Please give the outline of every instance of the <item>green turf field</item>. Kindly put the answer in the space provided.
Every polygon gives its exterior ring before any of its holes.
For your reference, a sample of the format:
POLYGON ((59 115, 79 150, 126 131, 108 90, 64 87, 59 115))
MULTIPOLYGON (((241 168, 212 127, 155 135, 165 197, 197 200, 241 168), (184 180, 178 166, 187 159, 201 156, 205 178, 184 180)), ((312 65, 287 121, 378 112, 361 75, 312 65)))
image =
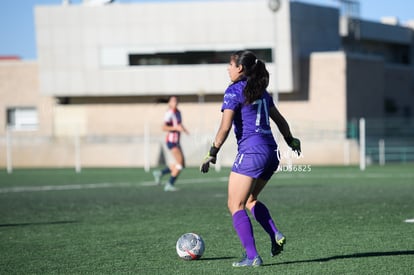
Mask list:
POLYGON ((185 169, 177 184, 179 192, 165 193, 161 187, 151 184, 152 176, 141 169, 85 169, 78 175, 71 169, 16 170, 10 175, 0 170, 0 274, 284 274, 414 274, 414 223, 406 223, 405 219, 414 219, 414 165, 385 166, 387 167, 369 166, 363 173, 356 167, 311 167, 311 171, 299 172, 281 172, 274 176, 262 195, 262 199, 270 209, 278 226, 288 238, 285 250, 280 256, 273 258, 269 256, 270 243, 267 236, 258 224, 253 222, 257 246, 264 261, 263 267, 235 269, 230 264, 240 258, 242 250, 232 226, 231 218, 226 207, 227 170, 202 175, 194 168, 185 169), (176 240, 185 232, 196 232, 202 236, 206 244, 206 252, 200 260, 187 262, 179 259, 175 251, 176 240))

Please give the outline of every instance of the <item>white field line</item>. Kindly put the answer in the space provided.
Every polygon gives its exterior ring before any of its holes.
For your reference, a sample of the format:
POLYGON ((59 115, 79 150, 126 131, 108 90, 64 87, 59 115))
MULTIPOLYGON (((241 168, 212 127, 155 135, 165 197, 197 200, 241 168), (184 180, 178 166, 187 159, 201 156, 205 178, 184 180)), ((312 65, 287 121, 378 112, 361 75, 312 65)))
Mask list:
MULTIPOLYGON (((125 187, 150 186, 156 186, 157 184, 152 181, 145 181, 141 182, 131 182, 109 183, 74 184, 64 185, 29 186, 8 187, 0 188, 0 193, 36 192, 45 191, 62 191, 69 190, 92 189, 102 188, 125 187)), ((331 174, 327 173, 323 175, 318 175, 314 176, 311 171, 309 172, 295 172, 293 176, 290 172, 279 172, 271 179, 290 178, 295 177, 304 178, 308 177, 312 178, 331 179, 336 179, 341 178, 350 179, 359 177, 372 178, 402 178, 413 179, 414 176, 405 174, 399 175, 380 173, 351 173, 341 174, 335 173, 331 174)), ((179 179, 176 185, 196 183, 207 183, 213 181, 224 182, 228 181, 228 177, 213 178, 207 177, 199 177, 201 178, 185 179, 179 179)))
MULTIPOLYGON (((53 191, 62 191, 71 190, 90 189, 105 188, 120 187, 126 187, 149 186, 156 186, 157 184, 152 181, 146 181, 142 182, 138 182, 134 183, 130 182, 110 183, 103 183, 81 184, 59 185, 33 186, 28 186, 10 187, 0 188, 0 193, 9 193, 30 192, 53 191)), ((204 183, 211 182, 213 179, 205 177, 206 178, 188 179, 183 179, 179 181, 179 184, 204 183)), ((227 177, 222 177, 214 179, 216 181, 223 182, 227 181, 227 177)))

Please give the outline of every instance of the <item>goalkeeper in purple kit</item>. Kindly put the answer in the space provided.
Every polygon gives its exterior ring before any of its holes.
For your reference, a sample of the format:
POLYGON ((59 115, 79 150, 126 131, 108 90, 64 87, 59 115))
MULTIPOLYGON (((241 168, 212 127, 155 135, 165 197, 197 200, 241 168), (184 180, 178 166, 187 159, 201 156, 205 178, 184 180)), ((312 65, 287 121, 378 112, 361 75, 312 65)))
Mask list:
POLYGON ((270 120, 274 121, 287 143, 298 155, 301 151, 300 141, 292 136, 288 123, 275 106, 272 98, 266 90, 269 82, 269 74, 263 61, 259 60, 251 51, 238 51, 231 55, 228 70, 229 76, 232 83, 225 91, 222 107, 222 119, 213 144, 200 169, 202 173, 208 173, 210 163, 215 163, 218 152, 225 141, 233 124, 238 146, 238 153, 233 164, 228 183, 228 208, 232 215, 233 226, 245 251, 245 257, 239 262, 232 263, 234 267, 251 266, 260 266, 263 262, 257 251, 251 222, 245 209, 249 209, 256 220, 270 236, 271 244, 271 255, 275 256, 281 252, 286 241, 285 236, 279 231, 274 222, 267 207, 262 202, 258 201, 258 196, 274 173, 279 165, 278 148, 270 128, 270 120))

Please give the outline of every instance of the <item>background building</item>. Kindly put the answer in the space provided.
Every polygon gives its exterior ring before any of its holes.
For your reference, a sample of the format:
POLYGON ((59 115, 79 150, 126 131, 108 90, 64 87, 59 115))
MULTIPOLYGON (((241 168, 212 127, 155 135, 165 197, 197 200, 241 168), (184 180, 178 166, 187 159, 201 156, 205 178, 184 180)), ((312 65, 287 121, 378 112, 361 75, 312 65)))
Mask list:
MULTIPOLYGON (((0 121, 6 126, 0 129, 4 148, 10 148, 0 158, 0 165, 6 165, 8 155, 14 166, 143 166, 147 168, 158 165, 167 155, 163 153, 162 117, 167 105, 158 103, 161 99, 173 94, 181 96, 180 108, 184 116, 184 123, 192 134, 183 138, 183 146, 189 165, 198 165, 212 140, 219 122, 222 93, 229 82, 226 70, 229 54, 238 49, 252 49, 266 62, 272 78, 269 89, 279 101, 279 108, 288 119, 294 132, 303 142, 303 158, 294 159, 281 141, 283 162, 308 164, 345 164, 358 162, 357 120, 361 117, 367 118, 369 148, 377 148, 378 140, 385 139, 387 144, 403 148, 406 159, 414 158, 412 150, 414 130, 412 115, 414 104, 414 37, 412 28, 396 24, 364 21, 354 13, 341 13, 339 9, 283 0, 280 10, 272 13, 266 0, 196 2, 155 2, 127 4, 39 6, 35 10, 38 55, 39 59, 34 63, 12 60, 0 62, 2 85, 0 89, 4 111, 0 114, 0 121), (18 121, 23 117, 31 123, 22 128, 18 121)), ((236 150, 231 138, 220 156, 221 165, 231 165, 236 150)), ((375 161, 378 155, 374 149, 370 159, 375 161)), ((402 159, 401 154, 397 154, 393 159, 402 159)))

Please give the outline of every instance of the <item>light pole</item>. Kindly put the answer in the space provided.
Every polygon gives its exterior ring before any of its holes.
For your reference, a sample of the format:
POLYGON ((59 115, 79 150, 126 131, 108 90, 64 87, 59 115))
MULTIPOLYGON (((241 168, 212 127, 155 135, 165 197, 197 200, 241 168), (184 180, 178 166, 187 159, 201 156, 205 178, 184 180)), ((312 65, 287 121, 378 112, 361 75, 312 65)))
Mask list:
POLYGON ((277 22, 276 13, 280 8, 281 4, 281 0, 268 0, 268 6, 271 11, 272 11, 273 15, 273 27, 274 37, 272 53, 273 65, 274 69, 273 70, 273 84, 274 86, 273 97, 274 102, 277 106, 278 102, 278 98, 277 77, 276 59, 277 39, 277 22))
POLYGON ((269 8, 273 11, 271 12, 277 12, 279 9, 281 4, 280 0, 269 0, 268 3, 269 8))

